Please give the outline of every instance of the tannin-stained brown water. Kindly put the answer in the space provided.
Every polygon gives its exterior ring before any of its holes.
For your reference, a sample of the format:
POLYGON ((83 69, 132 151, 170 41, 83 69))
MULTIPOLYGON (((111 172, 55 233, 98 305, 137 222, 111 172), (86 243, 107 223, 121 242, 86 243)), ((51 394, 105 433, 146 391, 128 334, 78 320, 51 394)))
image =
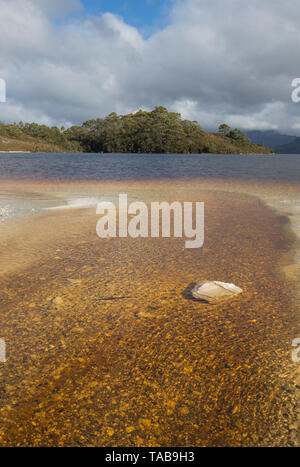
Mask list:
POLYGON ((227 184, 209 182, 164 180, 141 182, 102 182, 90 184, 6 183, 3 189, 41 192, 106 193, 111 196, 126 192, 130 197, 148 202, 156 200, 205 201, 205 243, 203 249, 185 250, 184 239, 125 238, 98 239, 95 229, 98 217, 93 209, 78 209, 46 211, 38 216, 17 219, 2 228, 0 246, 0 336, 7 342, 7 362, 0 365, 0 445, 5 446, 279 446, 296 445, 296 413, 297 409, 295 367, 291 360, 291 342, 297 335, 296 279, 282 272, 292 262, 296 240, 288 228, 288 217, 279 215, 243 189, 229 190, 227 184), (192 283, 205 279, 232 282, 244 289, 243 295, 217 305, 211 305, 192 300, 188 290, 192 283))

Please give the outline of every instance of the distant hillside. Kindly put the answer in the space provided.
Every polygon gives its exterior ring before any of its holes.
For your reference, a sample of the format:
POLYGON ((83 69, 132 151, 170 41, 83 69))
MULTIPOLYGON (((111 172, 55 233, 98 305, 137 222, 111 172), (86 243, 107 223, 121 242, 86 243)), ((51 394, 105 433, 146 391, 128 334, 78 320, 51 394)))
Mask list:
POLYGON ((80 126, 73 126, 68 129, 30 123, 8 124, 0 123, 0 151, 15 151, 58 152, 68 151, 73 152, 124 153, 193 153, 246 154, 273 154, 270 150, 263 145, 252 144, 244 132, 238 129, 231 129, 227 124, 220 125, 218 133, 206 133, 197 122, 182 119, 179 113, 169 112, 165 107, 156 107, 153 111, 147 112, 141 110, 133 114, 119 115, 112 113, 106 117, 86 121, 80 126))
POLYGON ((287 144, 280 146, 279 145, 276 149, 276 153, 283 154, 299 154, 300 156, 300 137, 297 137, 287 144))
MULTIPOLYGON (((277 153, 281 153, 281 147, 288 145, 294 141, 295 141, 295 136, 289 135, 285 135, 273 130, 262 131, 256 130, 251 131, 246 131, 247 136, 253 144, 258 144, 262 143, 266 146, 272 149, 277 153)), ((289 153, 288 148, 282 152, 289 153)))
POLYGON ((60 152, 68 150, 61 147, 61 146, 49 143, 46 143, 35 138, 27 138, 23 140, 21 139, 16 139, 4 137, 3 138, 0 133, 0 152, 12 152, 16 151, 17 152, 60 152))
POLYGON ((68 140, 62 137, 61 130, 55 127, 50 128, 44 125, 40 125, 33 123, 24 125, 21 121, 19 125, 13 124, 5 124, 0 122, 0 151, 18 151, 41 152, 55 152, 76 151, 81 150, 79 144, 67 141, 68 140))

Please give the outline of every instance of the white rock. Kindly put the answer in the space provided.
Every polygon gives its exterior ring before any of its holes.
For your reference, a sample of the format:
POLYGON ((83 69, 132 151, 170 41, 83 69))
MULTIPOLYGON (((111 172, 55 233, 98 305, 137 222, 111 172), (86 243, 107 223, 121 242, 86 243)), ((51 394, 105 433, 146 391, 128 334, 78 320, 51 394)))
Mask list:
POLYGON ((59 306, 63 305, 63 299, 61 297, 57 296, 53 301, 53 304, 57 306, 59 306))
POLYGON ((216 281, 202 281, 197 283, 195 287, 192 290, 192 294, 194 298, 207 301, 208 302, 215 302, 221 300, 227 299, 231 297, 242 293, 244 291, 238 287, 233 284, 216 281))

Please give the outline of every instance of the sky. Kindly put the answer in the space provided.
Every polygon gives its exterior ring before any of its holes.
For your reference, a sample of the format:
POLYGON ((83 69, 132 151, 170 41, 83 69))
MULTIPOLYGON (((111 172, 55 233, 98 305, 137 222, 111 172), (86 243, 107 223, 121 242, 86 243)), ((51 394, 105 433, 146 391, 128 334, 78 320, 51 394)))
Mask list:
POLYGON ((148 37, 157 29, 167 24, 168 16, 171 6, 174 2, 171 0, 82 0, 83 14, 99 15, 108 12, 121 16, 126 23, 139 29, 144 37, 148 37))
POLYGON ((0 122, 34 121, 50 125, 67 126, 79 124, 88 119, 102 117, 112 112, 123 114, 143 109, 150 110, 159 105, 180 113, 185 118, 197 120, 204 129, 216 129, 223 121, 231 126, 246 129, 272 129, 300 136, 300 105, 292 102, 292 80, 300 76, 299 59, 300 27, 300 1, 294 0, 199 0, 0 0, 0 77, 6 81, 7 101, 0 104, 0 122))

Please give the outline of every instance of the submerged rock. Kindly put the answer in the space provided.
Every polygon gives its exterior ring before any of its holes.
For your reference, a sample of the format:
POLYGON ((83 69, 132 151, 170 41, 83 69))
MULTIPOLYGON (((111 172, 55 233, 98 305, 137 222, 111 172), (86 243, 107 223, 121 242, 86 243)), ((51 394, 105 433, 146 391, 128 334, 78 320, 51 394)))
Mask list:
POLYGON ((233 284, 216 281, 199 281, 196 285, 191 292, 194 298, 201 300, 204 300, 211 303, 230 298, 231 297, 242 293, 244 291, 238 287, 233 284))
POLYGON ((53 304, 57 306, 59 306, 63 305, 63 299, 61 297, 57 296, 53 301, 53 304))

